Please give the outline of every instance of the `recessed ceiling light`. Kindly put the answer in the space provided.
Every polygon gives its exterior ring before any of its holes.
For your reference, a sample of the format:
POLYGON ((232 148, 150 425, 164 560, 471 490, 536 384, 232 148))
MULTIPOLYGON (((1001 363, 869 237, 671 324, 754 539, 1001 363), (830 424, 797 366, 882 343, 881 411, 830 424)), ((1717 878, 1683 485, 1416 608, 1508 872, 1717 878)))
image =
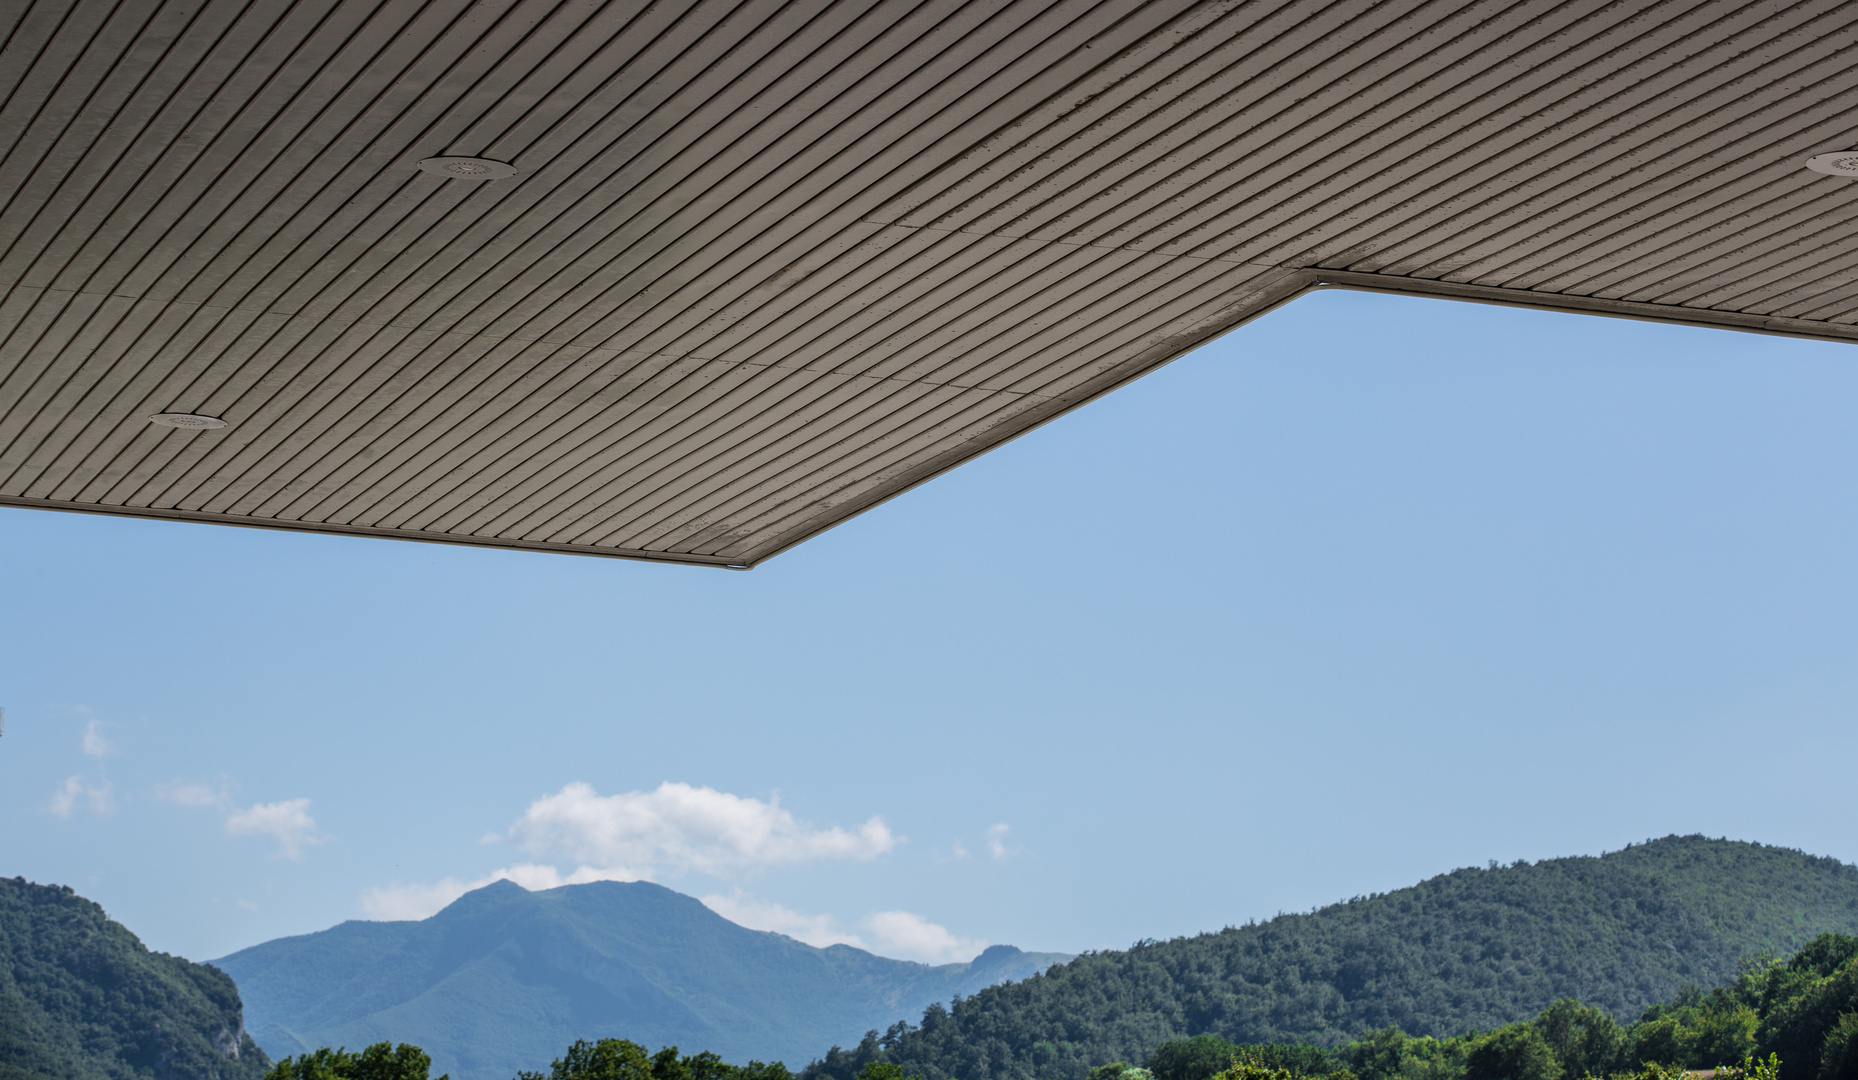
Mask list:
POLYGON ((1813 171, 1828 175, 1851 178, 1858 178, 1858 150, 1849 150, 1818 155, 1807 160, 1806 167, 1813 171))
POLYGON ((148 417, 149 422, 166 427, 188 430, 202 430, 224 428, 228 423, 220 418, 188 413, 159 413, 148 417))
POLYGON ((423 170, 452 179, 482 180, 501 179, 517 175, 518 171, 514 166, 507 163, 469 157, 436 157, 421 160, 418 165, 423 170))

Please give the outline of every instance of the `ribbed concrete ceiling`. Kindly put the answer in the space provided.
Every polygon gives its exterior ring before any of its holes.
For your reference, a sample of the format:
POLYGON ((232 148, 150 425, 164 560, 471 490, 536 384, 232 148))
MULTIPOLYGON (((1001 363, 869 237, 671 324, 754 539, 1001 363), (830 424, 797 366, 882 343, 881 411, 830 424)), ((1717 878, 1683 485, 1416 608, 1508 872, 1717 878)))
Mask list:
POLYGON ((1858 147, 1858 4, 1657 2, 1028 0, 631 2, 528 0, 36 0, 0 5, 0 503, 747 566, 1103 392, 1310 288, 1334 283, 1858 341, 1858 180, 1806 171, 1805 158, 1858 147), (448 180, 417 165, 442 154, 513 163, 508 180, 448 180), (223 417, 222 430, 175 430, 146 420, 161 411, 223 417))

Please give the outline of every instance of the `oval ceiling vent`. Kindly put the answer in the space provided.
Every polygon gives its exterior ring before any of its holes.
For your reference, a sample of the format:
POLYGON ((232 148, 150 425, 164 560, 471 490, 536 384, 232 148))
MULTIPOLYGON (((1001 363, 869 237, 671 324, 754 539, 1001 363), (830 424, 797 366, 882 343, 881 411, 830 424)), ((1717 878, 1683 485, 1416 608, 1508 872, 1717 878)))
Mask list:
POLYGON ((514 166, 507 163, 469 157, 436 157, 420 160, 419 167, 423 170, 452 179, 487 180, 507 178, 517 175, 518 171, 514 166))
POLYGON ((148 417, 149 422, 162 426, 179 429, 192 430, 218 429, 227 426, 227 422, 220 418, 188 413, 173 413, 163 412, 148 417))
POLYGON ((1809 159, 1805 164, 1808 169, 1828 175, 1852 178, 1858 178, 1858 152, 1849 150, 1818 155, 1809 159))

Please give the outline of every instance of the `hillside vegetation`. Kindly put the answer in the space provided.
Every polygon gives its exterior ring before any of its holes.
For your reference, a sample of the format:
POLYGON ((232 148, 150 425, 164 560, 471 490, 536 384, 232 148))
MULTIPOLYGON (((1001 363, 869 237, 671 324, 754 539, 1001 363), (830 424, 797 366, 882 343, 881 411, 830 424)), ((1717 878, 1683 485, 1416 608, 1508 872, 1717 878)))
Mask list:
POLYGON ((1752 1077, 1757 1063, 1772 1063, 1779 1080, 1858 1080, 1858 936, 1825 934, 1788 959, 1753 963, 1733 982, 1709 991, 1689 987, 1672 1000, 1651 1006, 1634 1022, 1621 1025, 1607 1012, 1570 999, 1559 1000, 1534 1018, 1489 1031, 1442 1038, 1410 1037, 1397 1029, 1385 1029, 1333 1049, 1304 1045, 1243 1046, 1209 1035, 1162 1044, 1138 1070, 1118 1061, 1092 1070, 1091 1080, 1141 1080, 1144 1071, 1155 1080, 1204 1080, 1230 1073, 1234 1060, 1287 1072, 1285 1079, 1322 1077, 1331 1080, 1579 1080, 1584 1077, 1666 1075, 1739 1066, 1752 1077))
POLYGON ((214 968, 147 950, 131 932, 107 917, 101 907, 67 888, 31 884, 22 879, 0 879, 0 1080, 259 1080, 271 1064, 242 1028, 240 997, 231 978, 214 968))
POLYGON ((1608 854, 1458 871, 1401 890, 1210 934, 1085 955, 1016 984, 988 988, 947 1008, 931 1006, 918 1027, 901 1023, 849 1050, 834 1049, 803 1072, 804 1080, 850 1080, 874 1060, 935 1080, 1082 1080, 1094 1065, 1142 1061, 1165 1043, 1207 1034, 1235 1043, 1340 1047, 1372 1030, 1398 1029, 1408 1035, 1438 1038, 1494 1029, 1537 1015, 1562 998, 1577 999, 1622 1022, 1690 987, 1732 983, 1749 957, 1791 955, 1825 931, 1858 932, 1858 867, 1785 849, 1695 837, 1671 837, 1608 854))
POLYGON ((920 1012, 928 1004, 1033 973, 1068 956, 994 946, 969 963, 932 966, 885 958, 842 944, 821 950, 778 934, 746 929, 721 917, 695 899, 649 883, 598 882, 530 893, 505 880, 467 894, 428 920, 403 922, 349 922, 319 933, 267 942, 216 961, 238 980, 253 1035, 273 1056, 298 1055, 319 1047, 364 1046, 384 1040, 416 1044, 432 1056, 432 1068, 457 1080, 508 1080, 516 1071, 550 1059, 575 1040, 623 1034, 646 1044, 709 1048, 732 1059, 805 1060, 830 1043, 920 1012))

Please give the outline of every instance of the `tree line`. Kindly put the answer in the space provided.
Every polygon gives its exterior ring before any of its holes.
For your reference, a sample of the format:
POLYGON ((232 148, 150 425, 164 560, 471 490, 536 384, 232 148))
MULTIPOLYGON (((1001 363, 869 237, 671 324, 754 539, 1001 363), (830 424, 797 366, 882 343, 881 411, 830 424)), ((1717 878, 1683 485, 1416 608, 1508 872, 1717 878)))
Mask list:
MULTIPOLYGON (((676 1046, 664 1047, 654 1054, 639 1044, 622 1038, 575 1041, 560 1058, 554 1060, 547 1071, 519 1071, 514 1080, 796 1080, 784 1063, 751 1061, 745 1065, 729 1064, 710 1051, 685 1056, 676 1046)), ((355 1052, 326 1048, 279 1060, 264 1080, 449 1080, 448 1074, 430 1078, 431 1058, 419 1046, 381 1042, 355 1052)))
MULTIPOLYGON (((1412 1036, 1392 1025, 1329 1048, 1308 1043, 1235 1043, 1211 1034, 1161 1041, 1138 1066, 1120 1060, 1095 1064, 1086 1080, 1696 1080, 1692 1071, 1715 1070, 1715 1080, 1858 1080, 1858 936, 1827 932, 1787 959, 1749 962, 1733 982, 1706 992, 1692 986, 1622 1026, 1609 1011, 1566 997, 1529 1020, 1447 1037, 1412 1036)), ((836 1047, 795 1076, 782 1062, 734 1065, 707 1051, 689 1056, 670 1046, 655 1053, 619 1037, 577 1041, 544 1072, 519 1072, 513 1080, 924 1080, 896 1059, 914 1028, 901 1022, 882 1035, 874 1031, 852 1050, 836 1047)), ((278 1062, 265 1080, 429 1080, 430 1058, 416 1046, 379 1043, 358 1052, 327 1048, 278 1062)))

